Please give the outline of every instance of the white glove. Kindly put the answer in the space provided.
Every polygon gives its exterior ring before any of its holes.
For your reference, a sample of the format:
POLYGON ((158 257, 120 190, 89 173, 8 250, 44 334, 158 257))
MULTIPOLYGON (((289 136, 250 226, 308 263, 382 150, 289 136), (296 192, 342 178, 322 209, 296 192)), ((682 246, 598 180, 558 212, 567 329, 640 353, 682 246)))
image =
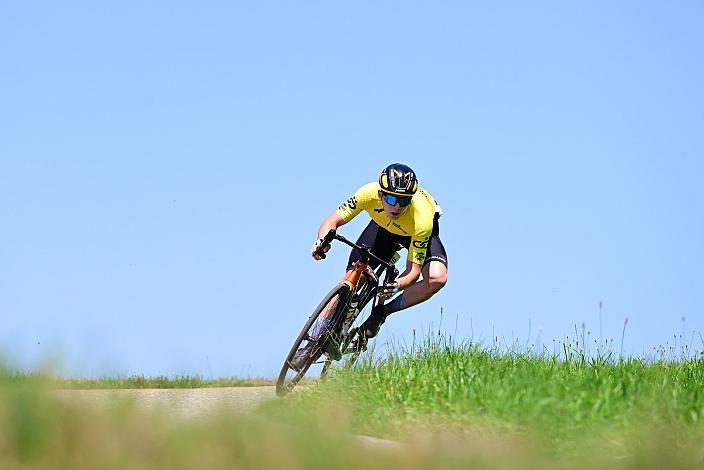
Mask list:
POLYGON ((330 249, 331 247, 332 246, 328 244, 323 250, 322 254, 318 253, 322 245, 323 241, 323 239, 318 239, 313 245, 311 249, 311 256, 316 260, 320 260, 326 258, 325 253, 327 253, 330 249))

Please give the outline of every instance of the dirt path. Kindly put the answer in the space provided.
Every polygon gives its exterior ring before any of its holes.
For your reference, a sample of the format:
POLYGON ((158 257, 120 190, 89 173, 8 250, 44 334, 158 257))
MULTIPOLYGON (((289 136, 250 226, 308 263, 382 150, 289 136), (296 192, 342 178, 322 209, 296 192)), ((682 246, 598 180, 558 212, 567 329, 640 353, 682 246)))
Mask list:
MULTIPOLYGON (((137 406, 147 410, 164 410, 185 418, 196 418, 222 406, 234 411, 243 412, 251 411, 262 402, 276 398, 275 386, 204 388, 192 389, 124 389, 110 390, 106 389, 92 390, 60 390, 56 392, 60 399, 73 401, 90 406, 114 406, 127 400, 133 400, 137 406)), ((354 436, 361 445, 397 451, 404 448, 403 444, 393 441, 367 436, 354 436)))
POLYGON ((60 398, 68 400, 74 400, 90 405, 105 405, 109 406, 127 400, 134 400, 137 406, 149 410, 167 409, 172 412, 184 417, 196 417, 223 406, 236 411, 250 411, 263 401, 276 398, 274 386, 209 388, 187 389, 130 389, 108 390, 61 390, 57 392, 60 398))

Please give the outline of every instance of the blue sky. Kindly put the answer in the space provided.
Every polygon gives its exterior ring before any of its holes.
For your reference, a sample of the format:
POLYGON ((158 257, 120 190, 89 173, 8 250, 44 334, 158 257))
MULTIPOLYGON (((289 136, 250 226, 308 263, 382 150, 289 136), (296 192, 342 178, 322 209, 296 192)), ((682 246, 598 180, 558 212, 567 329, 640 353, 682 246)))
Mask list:
MULTIPOLYGON (((550 345, 585 324, 597 337, 599 301, 603 302, 604 336, 620 339, 624 318, 629 317, 624 350, 640 355, 682 333, 701 350, 698 332, 704 331, 704 136, 704 59, 701 2, 491 2, 98 2, 8 2, 0 7, 0 351, 15 367, 30 368, 49 363, 72 375, 132 374, 180 374, 273 376, 307 315, 342 273, 348 251, 339 245, 322 264, 309 259, 309 250, 320 222, 361 185, 375 179, 383 167, 398 160, 414 167, 423 186, 444 206, 440 232, 450 257, 449 283, 436 298, 389 319, 379 341, 411 341, 412 332, 437 328, 443 307, 443 329, 462 338, 513 340, 550 345)), ((363 214, 341 231, 353 239, 368 222, 363 214)))

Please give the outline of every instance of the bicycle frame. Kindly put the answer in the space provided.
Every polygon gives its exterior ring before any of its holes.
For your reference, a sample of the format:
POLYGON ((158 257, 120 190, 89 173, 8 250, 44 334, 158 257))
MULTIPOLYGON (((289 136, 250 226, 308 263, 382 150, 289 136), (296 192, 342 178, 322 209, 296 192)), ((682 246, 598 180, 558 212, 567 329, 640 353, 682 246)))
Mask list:
POLYGON ((337 234, 335 230, 331 230, 323 239, 316 254, 325 259, 324 249, 335 239, 359 251, 361 256, 345 274, 341 282, 330 291, 309 318, 288 354, 277 380, 277 395, 281 396, 291 391, 306 373, 311 365, 320 358, 322 354, 328 354, 320 377, 324 376, 329 365, 346 354, 353 353, 352 364, 362 350, 366 349, 366 339, 359 335, 359 328, 349 329, 367 303, 372 299, 376 300, 381 274, 385 269, 384 285, 394 281, 399 274, 394 265, 383 260, 372 253, 369 247, 358 245, 337 234), (338 303, 330 317, 331 321, 325 332, 318 338, 313 339, 308 335, 314 324, 326 307, 338 295, 338 303), (306 363, 296 368, 292 368, 291 360, 305 341, 313 345, 306 363), (376 271, 369 266, 371 259, 379 262, 379 267, 376 271), (295 371, 295 376, 287 380, 287 375, 290 370, 295 371), (351 303, 355 293, 359 300, 356 305, 351 303), (366 277, 365 281, 360 287, 360 280, 366 277), (354 341, 352 349, 346 349, 354 341), (328 351, 328 345, 335 349, 328 351))
POLYGON ((333 240, 337 240, 361 252, 361 260, 357 261, 351 270, 346 273, 342 281, 352 289, 356 288, 360 275, 366 271, 371 258, 375 260, 381 265, 385 267, 387 272, 384 284, 388 283, 395 279, 399 273, 395 266, 378 257, 371 252, 369 247, 357 245, 356 243, 350 241, 341 235, 337 234, 334 229, 329 231, 327 235, 322 240, 321 245, 317 253, 324 257, 324 248, 328 246, 333 240))
MULTIPOLYGON (((359 251, 360 253, 360 260, 356 261, 352 268, 346 272, 341 282, 348 287, 347 293, 341 300, 338 306, 332 316, 331 330, 334 336, 339 335, 343 323, 346 319, 349 308, 349 304, 352 297, 358 290, 360 280, 364 274, 368 277, 367 282, 371 280, 378 286, 378 277, 374 270, 370 268, 369 263, 371 259, 375 259, 386 272, 384 280, 384 285, 393 281, 398 276, 399 272, 395 266, 378 257, 371 252, 369 247, 357 245, 344 237, 331 230, 324 238, 318 253, 323 254, 323 249, 333 241, 331 240, 337 240, 359 251)), ((364 298, 359 298, 360 302, 359 311, 363 308, 369 300, 365 294, 364 298)))

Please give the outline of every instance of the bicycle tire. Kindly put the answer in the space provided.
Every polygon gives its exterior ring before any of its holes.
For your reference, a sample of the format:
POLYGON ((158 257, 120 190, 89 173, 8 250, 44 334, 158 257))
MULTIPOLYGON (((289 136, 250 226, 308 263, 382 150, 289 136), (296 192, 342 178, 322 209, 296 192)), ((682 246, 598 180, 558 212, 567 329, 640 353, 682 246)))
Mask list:
MULTIPOLYGON (((356 361, 356 360, 362 351, 346 352, 348 347, 352 342, 357 340, 358 328, 352 328, 346 335, 340 339, 340 343, 339 347, 342 352, 342 356, 340 360, 346 358, 346 366, 351 367, 356 361)), ((359 290, 366 291, 360 300, 359 309, 356 314, 351 320, 350 323, 354 323, 359 317, 368 303, 376 294, 377 288, 376 284, 369 284, 369 283, 359 290)), ((325 361, 321 373, 321 380, 325 380, 330 368, 335 360, 329 357, 325 361)))
POLYGON ((308 333, 321 313, 335 297, 339 295, 340 299, 344 299, 347 293, 349 293, 349 287, 345 284, 339 284, 330 290, 310 316, 292 346, 285 360, 277 380, 276 387, 276 394, 281 397, 289 393, 305 375, 310 367, 323 353, 322 348, 323 344, 321 343, 318 348, 308 359, 305 365, 297 372, 290 366, 291 362, 296 352, 301 346, 303 342, 308 340, 308 333), (296 372, 294 376, 289 380, 287 380, 287 375, 289 371, 296 372))

